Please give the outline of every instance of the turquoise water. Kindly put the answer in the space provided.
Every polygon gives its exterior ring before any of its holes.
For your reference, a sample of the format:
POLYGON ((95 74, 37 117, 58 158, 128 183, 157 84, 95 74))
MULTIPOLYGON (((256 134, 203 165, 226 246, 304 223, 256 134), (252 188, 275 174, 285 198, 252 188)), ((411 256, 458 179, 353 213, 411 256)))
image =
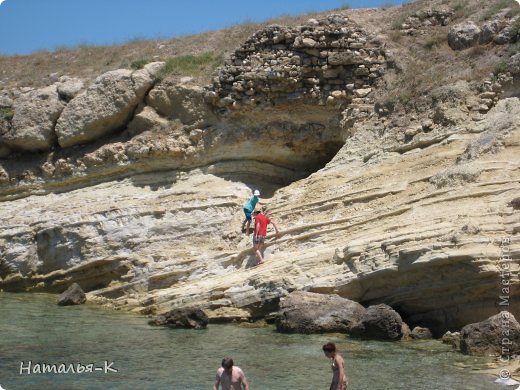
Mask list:
POLYGON ((222 358, 229 355, 246 373, 252 390, 328 389, 331 377, 330 363, 321 353, 321 345, 329 341, 335 342, 345 360, 351 389, 447 389, 454 390, 501 388, 493 383, 493 377, 454 366, 482 364, 487 360, 467 357, 454 352, 437 341, 387 343, 348 340, 344 335, 288 335, 276 333, 272 327, 253 329, 232 325, 210 325, 207 330, 175 330, 148 326, 146 318, 118 312, 108 311, 93 305, 70 307, 59 307, 55 304, 56 296, 41 294, 18 294, 0 293, 0 385, 7 390, 30 389, 187 389, 211 389, 215 373, 222 358), (105 359, 119 372, 95 371, 91 373, 45 374, 26 374, 28 362, 50 364, 80 364, 103 368, 105 359), (20 376, 20 364, 23 360, 26 369, 20 376))

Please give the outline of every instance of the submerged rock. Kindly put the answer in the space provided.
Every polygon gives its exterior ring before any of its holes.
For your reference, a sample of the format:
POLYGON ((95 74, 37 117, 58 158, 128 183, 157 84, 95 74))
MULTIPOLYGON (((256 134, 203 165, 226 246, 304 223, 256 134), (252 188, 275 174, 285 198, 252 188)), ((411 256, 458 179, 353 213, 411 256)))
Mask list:
POLYGON ((462 329, 460 347, 462 353, 470 355, 482 355, 495 354, 503 356, 512 356, 520 353, 520 325, 512 314, 507 311, 503 311, 483 321, 467 325, 462 329))
POLYGON ((57 303, 61 306, 75 305, 84 304, 86 301, 86 297, 84 292, 81 288, 77 283, 73 283, 71 286, 60 295, 57 303))
POLYGON ((359 321, 365 312, 365 308, 358 303, 341 297, 337 295, 330 295, 313 293, 300 291, 296 291, 281 300, 280 305, 280 309, 276 318, 276 326, 278 331, 283 332, 311 333, 328 332, 349 332, 354 325, 359 321))
POLYGON ((417 326, 411 331, 410 337, 417 340, 420 339, 424 340, 433 338, 430 329, 417 326))
POLYGON ((460 348, 460 341, 461 339, 460 332, 453 332, 447 331, 442 337, 442 343, 452 345, 454 349, 459 350, 460 348))
POLYGON ((149 321, 149 325, 166 326, 176 328, 184 328, 201 329, 206 328, 209 321, 207 315, 200 309, 174 309, 149 321))
POLYGON ((395 341, 401 339, 403 335, 402 330, 402 326, 403 322, 401 316, 389 306, 385 304, 380 304, 368 307, 360 322, 353 327, 351 331, 351 336, 358 338, 395 341))

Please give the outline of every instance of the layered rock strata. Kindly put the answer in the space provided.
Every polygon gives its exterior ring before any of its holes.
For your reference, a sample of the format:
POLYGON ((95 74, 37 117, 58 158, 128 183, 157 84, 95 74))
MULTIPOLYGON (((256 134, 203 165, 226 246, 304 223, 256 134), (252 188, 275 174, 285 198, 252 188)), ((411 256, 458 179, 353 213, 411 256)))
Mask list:
MULTIPOLYGON (((60 136, 65 140, 70 129, 91 128, 88 133, 109 138, 91 140, 78 129, 76 142, 90 144, 69 146, 67 142, 47 154, 15 155, 0 162, 0 288, 9 291, 62 291, 73 282, 81 283, 90 300, 141 313, 165 313, 174 308, 201 307, 212 320, 255 319, 277 310, 280 299, 295 290, 334 294, 368 305, 384 303, 397 310, 406 323, 430 328, 435 336, 494 315, 504 293, 502 281, 508 279, 507 303, 512 314, 518 317, 518 259, 520 255, 519 224, 520 102, 517 97, 505 99, 490 86, 478 90, 462 82, 431 91, 433 106, 418 115, 402 116, 374 104, 380 81, 387 76, 386 52, 349 20, 332 17, 297 28, 268 27, 236 52, 220 72, 214 84, 206 89, 190 85, 150 84, 147 77, 136 79, 133 72, 117 72, 129 84, 120 106, 116 96, 102 107, 120 107, 122 122, 117 126, 100 111, 72 121, 72 107, 97 92, 88 89, 60 102, 65 106, 58 122, 70 119, 60 136), (280 237, 269 236, 265 246, 266 264, 255 268, 250 238, 240 233, 242 207, 256 187, 262 191, 268 214, 283 230, 280 237), (299 64, 283 62, 299 56, 299 64), (247 81, 248 73, 260 75, 247 81), (268 78, 268 66, 276 77, 268 78)), ((0 125, 12 124, 11 114, 0 125)))

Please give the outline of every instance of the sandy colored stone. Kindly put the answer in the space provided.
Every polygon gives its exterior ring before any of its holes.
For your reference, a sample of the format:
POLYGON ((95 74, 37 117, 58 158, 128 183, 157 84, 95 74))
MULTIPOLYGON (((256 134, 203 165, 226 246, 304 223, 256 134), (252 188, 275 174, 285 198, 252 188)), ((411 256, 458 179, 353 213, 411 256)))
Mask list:
POLYGON ((0 142, 13 149, 29 151, 41 150, 45 150, 49 149, 56 144, 56 136, 54 132, 54 127, 65 105, 60 101, 56 87, 55 85, 39 89, 35 89, 20 95, 14 102, 12 108, 14 115, 9 126, 0 125, 0 142))
POLYGON ((56 125, 56 132, 60 146, 65 147, 89 142, 126 127, 133 115, 135 109, 143 100, 145 95, 154 84, 157 70, 163 65, 148 64, 142 69, 134 71, 123 69, 108 72, 98 77, 87 89, 76 96, 69 103, 60 117, 56 125))

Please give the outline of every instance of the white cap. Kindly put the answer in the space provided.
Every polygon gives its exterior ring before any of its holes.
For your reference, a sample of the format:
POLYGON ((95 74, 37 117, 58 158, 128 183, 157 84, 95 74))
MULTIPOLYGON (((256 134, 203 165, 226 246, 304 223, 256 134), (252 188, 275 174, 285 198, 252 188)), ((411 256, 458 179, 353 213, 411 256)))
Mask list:
POLYGON ((254 196, 255 196, 259 197, 260 195, 260 194, 259 190, 255 190, 254 192, 254 196))

